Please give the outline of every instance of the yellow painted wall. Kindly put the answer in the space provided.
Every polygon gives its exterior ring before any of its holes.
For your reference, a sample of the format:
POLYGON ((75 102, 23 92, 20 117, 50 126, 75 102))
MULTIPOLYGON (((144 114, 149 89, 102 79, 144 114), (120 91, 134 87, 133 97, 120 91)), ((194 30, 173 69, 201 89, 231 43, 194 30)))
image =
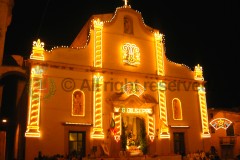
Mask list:
MULTIPOLYGON (((68 150, 68 139, 66 138, 69 130, 81 130, 86 131, 87 139, 86 154, 89 154, 92 146, 96 144, 107 143, 112 150, 114 154, 120 151, 120 147, 115 147, 118 145, 109 134, 108 130, 110 126, 111 113, 113 112, 112 96, 117 92, 120 92, 120 87, 128 82, 138 82, 146 88, 143 94, 149 94, 156 101, 153 107, 155 122, 155 132, 160 129, 158 94, 156 86, 157 82, 161 79, 168 84, 172 83, 166 90, 167 119, 170 131, 170 139, 162 139, 156 134, 155 139, 151 146, 151 154, 169 155, 174 153, 173 142, 173 132, 184 132, 185 136, 186 152, 200 150, 204 149, 203 143, 201 137, 202 130, 201 125, 200 109, 197 91, 194 87, 194 73, 187 67, 170 61, 163 55, 165 74, 163 77, 157 75, 157 69, 155 48, 154 33, 159 31, 145 25, 142 19, 141 14, 129 8, 119 8, 111 21, 105 21, 103 26, 102 37, 102 68, 93 68, 94 56, 94 31, 92 26, 90 31, 91 35, 88 44, 85 48, 76 49, 78 40, 74 41, 74 48, 56 48, 51 51, 45 51, 44 54, 45 61, 40 63, 43 69, 43 82, 51 79, 56 88, 54 94, 49 95, 49 89, 42 88, 42 94, 40 120, 40 125, 41 138, 27 138, 26 143, 26 157, 32 159, 37 156, 38 151, 42 151, 43 155, 63 154, 67 154, 68 150), (67 126, 63 125, 64 122, 85 123, 93 124, 93 101, 92 82, 93 76, 98 73, 103 76, 105 87, 103 91, 102 104, 103 109, 102 112, 102 128, 106 139, 95 141, 90 139, 90 134, 92 131, 92 126, 67 126), (124 64, 122 58, 122 46, 126 43, 136 44, 140 51, 140 65, 134 66, 124 64), (71 116, 72 92, 75 89, 81 89, 85 95, 85 117, 80 117, 71 116), (172 99, 177 98, 181 101, 183 118, 182 120, 174 120, 172 114, 172 99), (126 15, 131 16, 133 23, 133 34, 129 34, 123 33, 123 19, 126 15), (185 128, 174 128, 170 126, 190 126, 185 128), (69 81, 64 89, 63 83, 67 79, 69 81), (82 84, 87 82, 91 90, 82 84), (177 87, 171 86, 176 84, 177 87), (75 86, 70 90, 73 85, 75 86)), ((144 102, 143 96, 139 96, 140 100, 144 102)))

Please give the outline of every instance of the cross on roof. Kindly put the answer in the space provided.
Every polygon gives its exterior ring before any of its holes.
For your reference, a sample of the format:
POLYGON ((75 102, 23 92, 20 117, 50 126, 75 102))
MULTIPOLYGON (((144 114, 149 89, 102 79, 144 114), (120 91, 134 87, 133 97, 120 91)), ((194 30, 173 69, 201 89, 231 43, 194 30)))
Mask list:
POLYGON ((122 0, 124 1, 124 5, 127 6, 127 4, 128 0, 122 0))

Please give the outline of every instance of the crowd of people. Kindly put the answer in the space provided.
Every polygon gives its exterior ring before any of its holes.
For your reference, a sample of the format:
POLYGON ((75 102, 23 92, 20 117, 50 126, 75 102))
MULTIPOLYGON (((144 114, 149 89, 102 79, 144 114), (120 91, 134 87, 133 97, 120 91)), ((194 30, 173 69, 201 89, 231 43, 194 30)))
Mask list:
POLYGON ((186 157, 187 159, 188 160, 220 160, 220 158, 214 146, 211 146, 211 147, 209 152, 199 151, 194 152, 190 153, 188 153, 186 157))

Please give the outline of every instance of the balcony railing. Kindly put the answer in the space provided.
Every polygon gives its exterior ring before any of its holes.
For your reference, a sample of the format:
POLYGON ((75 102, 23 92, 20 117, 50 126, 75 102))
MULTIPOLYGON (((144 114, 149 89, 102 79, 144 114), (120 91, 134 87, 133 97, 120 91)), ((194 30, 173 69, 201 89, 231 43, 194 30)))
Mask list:
POLYGON ((219 137, 220 145, 235 145, 236 141, 236 137, 234 136, 228 136, 226 137, 219 137))

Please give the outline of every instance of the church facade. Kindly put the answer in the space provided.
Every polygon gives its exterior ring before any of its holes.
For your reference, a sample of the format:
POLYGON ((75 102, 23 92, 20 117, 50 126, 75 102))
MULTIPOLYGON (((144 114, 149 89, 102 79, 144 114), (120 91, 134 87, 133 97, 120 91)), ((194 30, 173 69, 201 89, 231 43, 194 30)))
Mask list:
POLYGON ((199 150, 208 150, 210 134, 203 73, 201 65, 196 65, 193 70, 182 64, 174 63, 167 58, 165 52, 164 35, 158 30, 146 25, 140 12, 132 9, 129 5, 125 5, 116 9, 115 13, 109 14, 94 15, 90 18, 69 47, 64 46, 56 47, 49 51, 44 49, 44 43, 39 39, 34 42, 31 55, 27 62, 29 69, 30 77, 28 101, 28 114, 26 131, 25 154, 26 159, 34 159, 40 152, 45 155, 61 154, 66 155, 76 152, 85 157, 89 155, 99 156, 103 154, 116 158, 122 150, 126 150, 129 155, 140 155, 145 154, 158 155, 185 154, 199 150))

